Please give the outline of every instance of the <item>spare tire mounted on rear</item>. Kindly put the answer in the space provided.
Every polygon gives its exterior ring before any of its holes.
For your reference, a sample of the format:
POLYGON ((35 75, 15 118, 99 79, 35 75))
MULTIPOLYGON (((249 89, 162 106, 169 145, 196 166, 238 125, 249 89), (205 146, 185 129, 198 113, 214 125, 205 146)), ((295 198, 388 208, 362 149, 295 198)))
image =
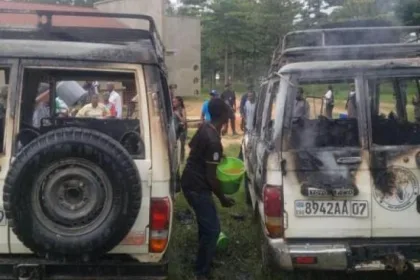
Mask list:
POLYGON ((105 253, 118 245, 131 229, 139 213, 141 198, 141 180, 134 162, 127 151, 116 141, 107 135, 88 129, 66 128, 52 131, 35 139, 19 153, 10 168, 5 183, 3 197, 6 216, 13 231, 23 243, 27 247, 37 254, 50 257, 87 260, 105 253))

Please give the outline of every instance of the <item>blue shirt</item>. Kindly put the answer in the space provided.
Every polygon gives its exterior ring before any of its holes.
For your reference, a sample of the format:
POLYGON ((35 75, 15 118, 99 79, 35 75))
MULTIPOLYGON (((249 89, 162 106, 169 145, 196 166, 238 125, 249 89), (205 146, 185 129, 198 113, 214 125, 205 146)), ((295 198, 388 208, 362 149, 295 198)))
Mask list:
POLYGON ((204 117, 205 121, 211 121, 211 117, 208 109, 209 101, 210 100, 208 100, 204 102, 202 108, 202 114, 204 114, 204 117))

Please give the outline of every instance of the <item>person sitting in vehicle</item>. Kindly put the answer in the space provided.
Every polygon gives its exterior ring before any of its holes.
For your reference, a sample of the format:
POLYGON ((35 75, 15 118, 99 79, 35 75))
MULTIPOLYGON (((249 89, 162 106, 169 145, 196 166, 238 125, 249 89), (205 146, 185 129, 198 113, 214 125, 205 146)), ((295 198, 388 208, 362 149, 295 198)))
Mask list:
POLYGON ((94 94, 91 98, 91 103, 86 105, 80 110, 78 112, 76 116, 76 117, 95 118, 103 118, 111 116, 109 111, 105 105, 101 103, 99 103, 99 98, 98 94, 94 94))
POLYGON ((309 104, 304 97, 304 92, 303 88, 299 87, 298 90, 296 98, 294 105, 293 115, 293 119, 300 119, 304 118, 305 119, 309 119, 310 115, 310 108, 309 104))

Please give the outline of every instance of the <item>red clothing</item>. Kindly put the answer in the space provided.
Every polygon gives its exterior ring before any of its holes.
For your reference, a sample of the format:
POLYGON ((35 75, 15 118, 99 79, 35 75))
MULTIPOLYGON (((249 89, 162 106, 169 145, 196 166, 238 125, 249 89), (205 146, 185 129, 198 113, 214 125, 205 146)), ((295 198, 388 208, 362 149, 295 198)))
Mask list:
POLYGON ((109 102, 106 104, 105 105, 109 111, 110 112, 110 116, 112 117, 116 117, 117 116, 117 112, 116 109, 115 104, 114 104, 110 102, 109 102))

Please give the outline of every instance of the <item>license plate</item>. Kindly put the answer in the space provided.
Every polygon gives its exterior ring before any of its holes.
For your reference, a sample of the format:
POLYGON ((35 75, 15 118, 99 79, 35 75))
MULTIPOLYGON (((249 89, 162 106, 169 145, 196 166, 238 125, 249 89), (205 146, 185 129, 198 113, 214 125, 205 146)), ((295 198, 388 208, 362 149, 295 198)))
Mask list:
POLYGON ((296 200, 295 203, 295 215, 299 217, 352 217, 365 218, 369 216, 368 209, 368 201, 354 200, 336 200, 332 201, 316 200, 296 200))

